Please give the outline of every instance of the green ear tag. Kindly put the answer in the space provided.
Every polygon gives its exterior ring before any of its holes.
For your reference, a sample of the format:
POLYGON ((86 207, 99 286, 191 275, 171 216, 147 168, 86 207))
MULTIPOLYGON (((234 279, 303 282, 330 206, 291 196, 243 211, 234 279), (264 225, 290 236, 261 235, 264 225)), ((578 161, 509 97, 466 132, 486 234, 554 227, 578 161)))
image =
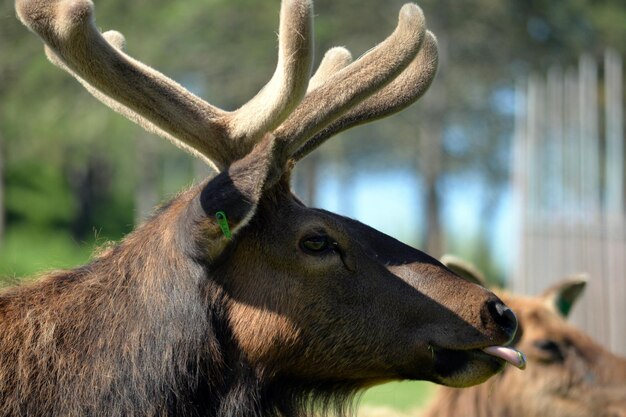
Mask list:
POLYGON ((230 239, 232 236, 227 219, 226 214, 222 211, 218 211, 215 216, 220 227, 223 233, 226 238, 230 239))

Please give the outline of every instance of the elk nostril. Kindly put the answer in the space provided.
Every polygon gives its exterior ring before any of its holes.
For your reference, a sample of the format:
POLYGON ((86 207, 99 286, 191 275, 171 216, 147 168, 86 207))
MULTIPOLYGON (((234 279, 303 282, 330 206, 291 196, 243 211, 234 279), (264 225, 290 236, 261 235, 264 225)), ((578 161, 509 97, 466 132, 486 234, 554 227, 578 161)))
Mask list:
POLYGON ((512 310, 498 300, 499 301, 490 301, 488 304, 488 309, 492 317, 496 323, 512 337, 513 337, 516 331, 518 326, 518 322, 516 317, 512 310))

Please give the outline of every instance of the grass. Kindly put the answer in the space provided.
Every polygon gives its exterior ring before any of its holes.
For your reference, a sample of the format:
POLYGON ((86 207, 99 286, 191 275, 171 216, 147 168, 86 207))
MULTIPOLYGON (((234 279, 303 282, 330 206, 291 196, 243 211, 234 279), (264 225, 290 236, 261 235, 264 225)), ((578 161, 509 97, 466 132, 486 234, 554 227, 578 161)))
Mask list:
POLYGON ((424 407, 427 403, 434 393, 436 386, 432 383, 421 381, 403 381, 401 382, 391 382, 370 388, 366 391, 361 400, 360 406, 365 407, 385 407, 404 412, 424 407))

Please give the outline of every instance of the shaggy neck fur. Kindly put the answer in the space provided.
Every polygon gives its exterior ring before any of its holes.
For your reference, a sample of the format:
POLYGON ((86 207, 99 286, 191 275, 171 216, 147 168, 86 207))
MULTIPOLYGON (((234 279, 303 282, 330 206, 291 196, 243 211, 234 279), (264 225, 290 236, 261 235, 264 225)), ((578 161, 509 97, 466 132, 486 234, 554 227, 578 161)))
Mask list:
POLYGON ((227 323, 228 298, 194 246, 181 239, 189 225, 181 223, 188 213, 197 189, 183 194, 117 246, 103 253, 88 265, 74 270, 52 273, 36 281, 6 290, 0 296, 0 416, 246 416, 303 415, 317 406, 343 410, 355 388, 338 383, 290 380, 274 376, 270 381, 263 376, 263 364, 249 364, 235 345, 227 323))

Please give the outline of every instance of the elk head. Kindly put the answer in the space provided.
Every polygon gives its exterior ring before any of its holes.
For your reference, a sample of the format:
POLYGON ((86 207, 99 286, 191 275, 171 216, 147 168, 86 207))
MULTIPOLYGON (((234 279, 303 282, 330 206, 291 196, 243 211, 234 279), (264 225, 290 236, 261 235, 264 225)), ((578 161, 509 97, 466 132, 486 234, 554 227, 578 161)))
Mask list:
POLYGON ((391 114, 411 104, 428 89, 437 67, 436 38, 426 30, 423 14, 417 6, 409 3, 401 9, 397 28, 388 38, 354 62, 346 48, 329 49, 312 78, 312 5, 310 0, 284 0, 281 5, 278 62, 274 76, 258 94, 236 111, 225 111, 207 103, 168 78, 122 52, 124 38, 117 32, 99 33, 94 23, 92 3, 88 0, 16 0, 17 13, 22 22, 43 39, 49 59, 79 80, 94 96, 122 115, 213 164, 219 173, 181 195, 121 243, 118 253, 135 253, 146 265, 137 267, 139 280, 155 292, 157 275, 172 288, 198 288, 209 313, 220 317, 218 346, 230 373, 244 368, 269 386, 301 386, 313 390, 323 387, 355 389, 391 379, 426 379, 457 387, 483 382, 518 353, 503 347, 500 353, 488 354, 482 349, 509 343, 518 325, 514 315, 493 293, 459 278, 435 259, 365 225, 333 213, 304 206, 290 191, 289 178, 295 163, 333 135, 352 126, 391 114))

